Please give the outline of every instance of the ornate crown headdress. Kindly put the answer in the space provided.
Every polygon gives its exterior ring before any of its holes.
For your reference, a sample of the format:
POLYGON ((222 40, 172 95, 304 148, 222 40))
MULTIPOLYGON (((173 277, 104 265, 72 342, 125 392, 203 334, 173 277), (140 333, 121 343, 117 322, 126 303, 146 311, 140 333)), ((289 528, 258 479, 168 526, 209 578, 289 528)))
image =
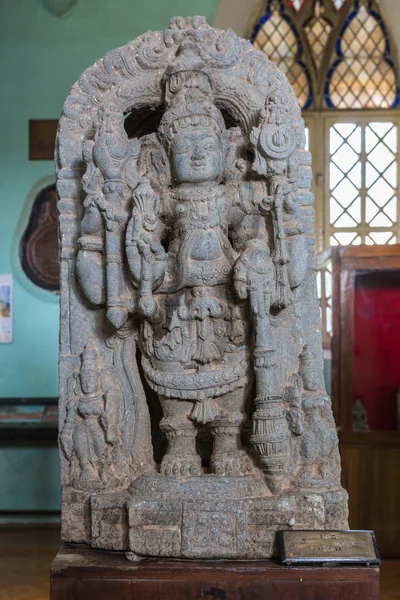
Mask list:
POLYGON ((85 346, 83 352, 81 356, 81 374, 87 375, 97 373, 97 352, 94 346, 90 341, 85 346))
POLYGON ((219 135, 225 131, 225 124, 221 113, 214 103, 211 79, 203 63, 197 53, 193 41, 187 40, 180 44, 177 53, 176 58, 165 71, 163 78, 165 86, 165 100, 166 110, 161 120, 158 132, 162 140, 169 144, 178 130, 190 127, 212 127, 219 135))

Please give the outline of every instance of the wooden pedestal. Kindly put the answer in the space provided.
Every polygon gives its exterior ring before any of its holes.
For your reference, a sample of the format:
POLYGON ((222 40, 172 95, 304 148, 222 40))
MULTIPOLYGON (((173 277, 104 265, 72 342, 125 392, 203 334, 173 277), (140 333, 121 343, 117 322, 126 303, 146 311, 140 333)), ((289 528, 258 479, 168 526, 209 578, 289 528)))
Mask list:
POLYGON ((135 563, 128 561, 122 553, 115 554, 92 550, 85 546, 72 544, 63 544, 51 567, 51 600, 219 600, 379 600, 379 567, 285 567, 274 561, 203 561, 148 559, 135 563))

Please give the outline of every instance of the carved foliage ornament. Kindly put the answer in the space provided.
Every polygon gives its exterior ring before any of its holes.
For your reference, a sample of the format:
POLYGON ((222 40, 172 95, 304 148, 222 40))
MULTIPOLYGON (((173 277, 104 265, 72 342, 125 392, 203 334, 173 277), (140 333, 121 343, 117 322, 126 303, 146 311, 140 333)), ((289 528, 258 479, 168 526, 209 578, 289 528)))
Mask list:
POLYGON ((346 493, 341 489, 337 438, 329 402, 323 383, 320 326, 316 291, 312 199, 309 189, 310 157, 304 149, 304 127, 294 94, 284 75, 262 54, 232 32, 211 29, 202 17, 172 19, 166 32, 149 32, 130 44, 107 55, 82 75, 65 103, 57 140, 57 159, 61 253, 60 432, 63 490, 63 538, 87 542, 97 547, 128 551, 130 559, 143 555, 208 558, 252 558, 273 556, 276 529, 298 524, 304 528, 346 527, 346 493), (151 443, 163 436, 167 443, 160 464, 153 463, 151 443), (162 420, 150 422, 148 404, 160 404, 162 420), (90 503, 91 523, 81 517, 90 503), (209 439, 202 452, 199 439, 209 439), (266 535, 256 535, 261 526, 266 535))

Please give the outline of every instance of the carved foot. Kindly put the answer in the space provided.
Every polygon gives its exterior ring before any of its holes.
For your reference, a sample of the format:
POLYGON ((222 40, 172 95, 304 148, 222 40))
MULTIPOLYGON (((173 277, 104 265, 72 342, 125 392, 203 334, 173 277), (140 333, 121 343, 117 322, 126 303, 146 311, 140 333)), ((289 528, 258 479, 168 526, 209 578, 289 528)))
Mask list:
POLYGON ((254 472, 252 460, 251 459, 244 450, 236 450, 234 454, 224 453, 221 452, 213 453, 211 457, 211 468, 213 473, 222 476, 235 476, 248 475, 254 472))
POLYGON ((100 480, 99 476, 97 471, 90 462, 85 462, 82 466, 80 480, 86 482, 99 482, 100 480))
POLYGON ((199 456, 190 454, 185 456, 176 455, 174 452, 170 454, 166 454, 162 460, 160 471, 161 475, 174 476, 199 476, 203 473, 201 464, 201 460, 199 456))

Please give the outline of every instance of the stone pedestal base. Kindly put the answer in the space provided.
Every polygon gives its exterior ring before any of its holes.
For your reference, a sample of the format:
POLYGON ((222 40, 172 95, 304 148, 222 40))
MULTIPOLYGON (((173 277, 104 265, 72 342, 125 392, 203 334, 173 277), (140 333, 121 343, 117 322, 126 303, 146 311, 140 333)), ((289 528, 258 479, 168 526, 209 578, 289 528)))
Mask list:
POLYGON ((157 559, 146 559, 137 563, 128 562, 123 553, 110 553, 94 550, 82 545, 64 544, 51 566, 51 600, 115 600, 120 598, 126 600, 184 600, 211 599, 225 600, 313 600, 318 599, 335 600, 339 598, 357 600, 379 600, 379 567, 285 567, 273 561, 192 561, 157 559))
POLYGON ((62 537, 65 542, 83 542, 101 550, 128 551, 136 555, 169 558, 211 559, 263 559, 277 557, 276 532, 281 529, 348 529, 347 514, 347 493, 341 488, 328 490, 322 487, 318 491, 300 490, 291 493, 271 494, 262 478, 258 476, 225 477, 214 475, 204 475, 200 477, 177 478, 154 474, 147 474, 135 480, 129 490, 114 492, 99 491, 91 494, 71 490, 64 492, 62 537))
POLYGON ((129 525, 129 548, 132 553, 143 556, 202 559, 263 559, 277 556, 276 533, 279 529, 347 529, 347 511, 342 510, 347 501, 347 494, 342 490, 271 495, 261 478, 256 476, 236 477, 220 477, 212 475, 184 479, 155 475, 141 477, 134 482, 130 497, 127 502, 129 525))

